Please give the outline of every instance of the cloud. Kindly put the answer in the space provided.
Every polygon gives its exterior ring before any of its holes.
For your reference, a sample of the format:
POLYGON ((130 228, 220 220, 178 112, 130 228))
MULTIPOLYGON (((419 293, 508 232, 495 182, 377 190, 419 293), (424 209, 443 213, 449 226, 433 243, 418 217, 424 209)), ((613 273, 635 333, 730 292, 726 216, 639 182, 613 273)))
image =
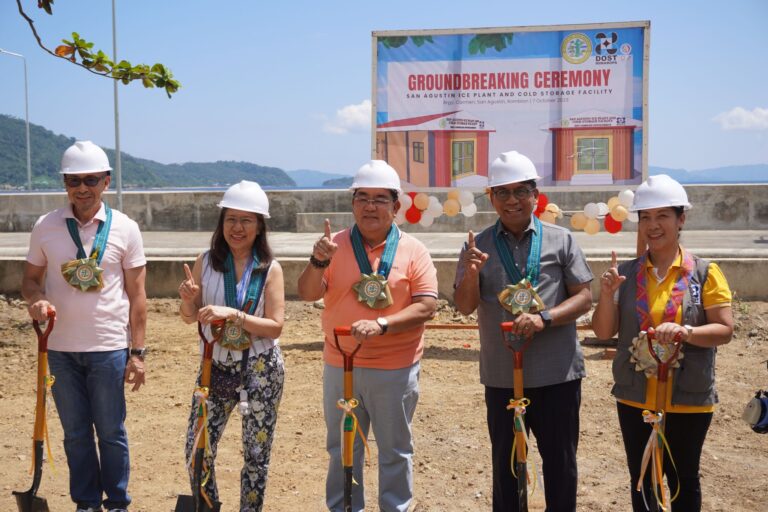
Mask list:
POLYGON ((369 131, 371 126, 371 113, 372 105, 370 100, 365 100, 358 104, 348 105, 336 111, 335 118, 325 123, 323 129, 325 132, 335 134, 345 134, 351 132, 360 132, 369 131))
POLYGON ((714 117, 713 121, 717 122, 723 130, 768 130, 768 108, 755 107, 751 112, 741 107, 735 107, 729 111, 721 113, 714 117))

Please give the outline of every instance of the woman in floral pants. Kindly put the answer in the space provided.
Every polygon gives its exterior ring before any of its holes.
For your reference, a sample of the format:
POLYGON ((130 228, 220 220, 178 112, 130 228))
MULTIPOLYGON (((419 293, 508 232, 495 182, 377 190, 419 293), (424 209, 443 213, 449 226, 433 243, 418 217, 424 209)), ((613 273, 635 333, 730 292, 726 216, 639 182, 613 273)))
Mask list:
POLYGON ((203 495, 212 501, 219 501, 215 477, 215 462, 217 447, 233 409, 237 408, 242 415, 242 435, 244 463, 241 473, 240 512, 258 512, 263 507, 271 449, 284 380, 284 364, 278 341, 284 322, 284 286, 282 269, 273 257, 267 241, 265 218, 269 218, 267 197, 257 183, 243 181, 229 188, 219 206, 222 210, 211 243, 211 249, 198 257, 192 270, 185 264, 186 278, 179 287, 181 299, 180 315, 186 323, 200 322, 207 340, 212 340, 211 323, 224 323, 223 334, 214 345, 210 389, 201 388, 199 374, 192 404, 185 449, 192 485, 196 485, 191 462, 199 445, 198 412, 205 403, 209 447, 205 446, 205 462, 203 466, 203 495))

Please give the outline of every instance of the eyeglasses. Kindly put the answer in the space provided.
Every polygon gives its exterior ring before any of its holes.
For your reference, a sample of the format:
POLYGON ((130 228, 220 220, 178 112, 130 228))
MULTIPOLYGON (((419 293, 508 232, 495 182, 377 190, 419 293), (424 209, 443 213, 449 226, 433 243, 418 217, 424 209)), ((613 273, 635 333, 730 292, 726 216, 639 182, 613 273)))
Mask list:
POLYGON ((65 176, 64 181, 65 185, 70 188, 74 188, 78 187, 83 183, 89 187, 94 187, 100 183, 100 181, 106 176, 88 176, 84 177, 74 176, 65 176))
POLYGON ((493 189, 493 194, 495 198, 501 201, 507 201, 512 196, 520 200, 529 198, 532 194, 534 189, 526 187, 519 187, 514 189, 510 189, 498 187, 493 189))
POLYGON ((357 196, 353 196, 353 205, 360 207, 364 207, 370 204, 377 208, 383 208, 387 207, 393 203, 393 200, 390 198, 377 197, 372 199, 365 197, 357 196))

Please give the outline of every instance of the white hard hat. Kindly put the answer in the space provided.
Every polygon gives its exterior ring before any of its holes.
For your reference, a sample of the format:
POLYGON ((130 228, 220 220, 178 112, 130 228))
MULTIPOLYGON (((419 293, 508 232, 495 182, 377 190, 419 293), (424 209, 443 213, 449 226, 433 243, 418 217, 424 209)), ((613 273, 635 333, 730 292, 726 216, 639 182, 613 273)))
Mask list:
POLYGON ((60 174, 83 174, 109 171, 112 169, 109 164, 108 158, 104 150, 90 141, 77 141, 65 151, 62 157, 61 164, 60 174))
POLYGON ((402 193, 400 182, 400 178, 396 170, 383 160, 371 160, 359 168, 354 177, 350 190, 355 190, 361 188, 381 188, 393 190, 399 194, 402 193))
POLYGON ((267 196, 258 183, 244 180, 227 189, 222 199, 217 206, 220 208, 228 208, 251 212, 263 215, 266 218, 270 218, 269 211, 269 202, 267 196))
POLYGON ((500 154, 492 163, 489 170, 489 177, 488 186, 492 187, 532 180, 538 180, 540 178, 532 161, 524 155, 516 151, 509 151, 500 154))
POLYGON ((632 206, 628 209, 633 212, 644 210, 667 207, 683 207, 685 211, 691 208, 686 192, 682 185, 667 175, 659 174, 650 177, 638 187, 635 193, 632 206))

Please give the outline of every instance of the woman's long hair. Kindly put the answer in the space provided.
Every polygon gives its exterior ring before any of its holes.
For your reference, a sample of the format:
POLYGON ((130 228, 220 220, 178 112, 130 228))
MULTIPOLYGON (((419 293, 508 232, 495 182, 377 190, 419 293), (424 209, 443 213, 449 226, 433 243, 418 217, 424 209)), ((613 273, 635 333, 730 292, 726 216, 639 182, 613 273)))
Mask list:
MULTIPOLYGON (((229 247, 224 237, 223 232, 224 219, 228 209, 222 207, 216 228, 211 238, 210 255, 211 267, 218 272, 223 273, 226 271, 226 262, 229 251, 229 247)), ((254 273, 264 272, 269 266, 274 258, 267 237, 267 227, 263 215, 255 213, 257 220, 259 232, 254 241, 253 247, 255 247, 259 262, 259 266, 254 268, 254 273)))

